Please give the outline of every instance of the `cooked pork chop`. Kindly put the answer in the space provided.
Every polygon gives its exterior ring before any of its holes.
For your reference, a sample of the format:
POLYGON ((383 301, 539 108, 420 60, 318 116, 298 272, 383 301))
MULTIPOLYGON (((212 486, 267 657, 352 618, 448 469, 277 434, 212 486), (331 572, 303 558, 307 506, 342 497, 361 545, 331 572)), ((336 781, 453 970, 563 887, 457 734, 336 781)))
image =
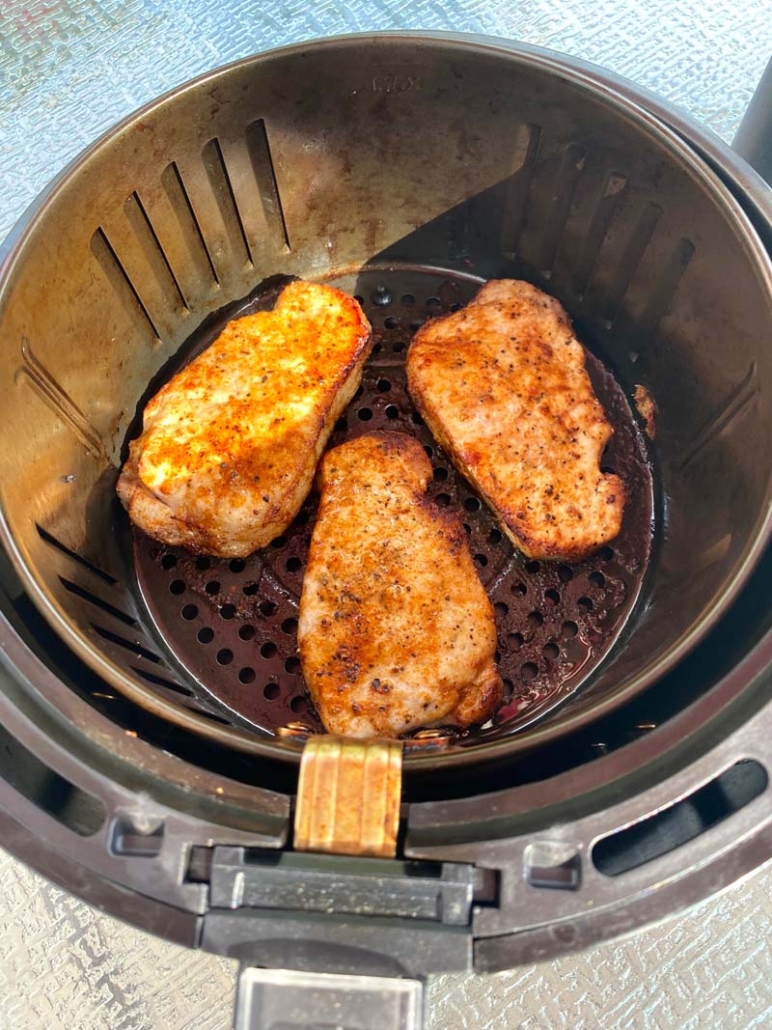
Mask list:
POLYGON ((396 737, 408 731, 440 724, 463 726, 486 721, 501 700, 501 682, 494 659, 496 631, 492 606, 476 573, 461 521, 428 500, 425 491, 433 470, 419 442, 404 434, 383 432, 365 435, 331 450, 323 459, 319 476, 321 499, 301 596, 298 633, 303 674, 327 731, 352 737, 396 737))
POLYGON ((142 434, 130 444, 129 457, 118 481, 117 491, 133 522, 161 542, 220 557, 244 557, 279 535, 295 517, 310 489, 318 460, 334 425, 360 384, 363 365, 371 349, 370 326, 357 302, 337 289, 295 280, 284 289, 272 311, 255 313, 230 322, 216 341, 161 389, 145 407, 142 434))
POLYGON ((415 334, 407 356, 408 387, 413 400, 439 443, 496 513, 514 544, 530 558, 580 559, 619 534, 626 494, 620 478, 600 471, 602 451, 613 431, 593 390, 587 371, 583 347, 574 337, 568 317, 558 302, 524 281, 502 280, 488 282, 463 310, 429 321, 415 334))

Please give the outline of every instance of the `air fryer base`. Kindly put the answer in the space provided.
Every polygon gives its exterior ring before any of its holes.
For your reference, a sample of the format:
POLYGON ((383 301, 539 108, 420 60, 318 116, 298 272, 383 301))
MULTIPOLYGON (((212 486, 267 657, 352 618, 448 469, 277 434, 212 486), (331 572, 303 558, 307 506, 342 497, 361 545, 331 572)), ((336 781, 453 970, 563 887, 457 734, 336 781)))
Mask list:
MULTIPOLYGON (((467 882, 468 918, 460 923, 444 922, 441 905, 431 919, 387 915, 386 925, 402 931, 389 939, 375 913, 330 916, 327 911, 278 909, 270 899, 249 905, 221 886, 234 871, 254 876, 257 862, 281 853, 289 839, 291 792, 262 790, 184 762, 94 712, 10 628, 11 603, 4 593, 4 651, 0 715, 5 733, 0 801, 7 823, 6 846, 36 869, 113 914, 177 941, 273 967, 336 971, 333 945, 345 930, 347 968, 383 975, 416 975, 470 968, 489 971, 559 954, 623 933, 715 892, 753 869, 769 856, 772 792, 766 783, 752 800, 684 845, 619 875, 608 876, 596 869, 592 848, 688 796, 740 762, 766 770, 772 655, 769 615, 754 624, 747 617, 770 566, 768 561, 738 618, 758 640, 712 687, 703 678, 701 696, 677 715, 609 753, 529 785, 506 789, 506 777, 488 777, 487 790, 474 797, 415 802, 405 807, 403 861, 429 863, 420 869, 441 884, 467 882), (219 902, 212 898, 213 875, 220 878, 219 902)), ((399 877, 408 874, 399 861, 390 868, 399 877)))
MULTIPOLYGON (((640 821, 685 797, 743 759, 768 768, 772 650, 768 589, 772 558, 768 553, 738 601, 701 649, 644 699, 662 715, 657 728, 635 703, 626 705, 621 724, 605 718, 572 754, 577 765, 558 768, 563 755, 552 756, 514 787, 505 774, 489 769, 474 804, 442 797, 412 804, 406 810, 405 855, 453 867, 473 863, 498 875, 494 901, 483 899, 472 911, 471 926, 433 930, 436 939, 447 941, 442 968, 491 970, 571 951, 660 919, 720 890, 759 867, 772 853, 772 793, 768 786, 749 803, 679 848, 618 876, 602 878, 587 858, 594 842, 640 821), (552 856, 553 887, 526 872, 552 856), (585 879, 574 877, 577 854, 585 879)), ((256 937, 269 925, 285 950, 272 953, 286 963, 323 970, 329 961, 324 932, 305 950, 287 941, 288 920, 253 909, 221 931, 234 910, 213 911, 200 854, 196 880, 188 877, 193 848, 240 845, 275 854, 286 844, 293 783, 267 761, 252 771, 273 777, 274 790, 249 785, 249 761, 230 753, 231 778, 212 749, 178 731, 175 757, 162 748, 162 726, 133 722, 127 706, 109 720, 77 693, 78 684, 91 675, 55 640, 8 569, 4 569, 0 597, 0 722, 5 731, 0 783, 0 830, 5 847, 46 877, 113 915, 179 943, 260 958, 256 937)), ((769 241, 772 216, 768 189, 726 147, 661 103, 601 70, 551 58, 556 68, 579 69, 643 104, 681 133, 740 197, 762 236, 769 241)), ((361 972, 393 969, 390 959, 367 947, 356 923, 346 920, 344 934, 354 944, 347 957, 361 972)), ((403 970, 427 973, 420 923, 403 919, 403 970)), ((341 923, 323 916, 315 922, 340 939, 341 923)))

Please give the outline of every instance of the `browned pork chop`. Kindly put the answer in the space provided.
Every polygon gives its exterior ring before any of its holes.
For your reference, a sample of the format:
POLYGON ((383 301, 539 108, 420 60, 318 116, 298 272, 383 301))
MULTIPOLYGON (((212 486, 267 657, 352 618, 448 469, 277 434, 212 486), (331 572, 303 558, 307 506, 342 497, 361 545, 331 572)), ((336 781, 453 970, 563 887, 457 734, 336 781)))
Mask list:
POLYGON ((464 727, 488 720, 501 699, 501 682, 495 663, 496 631, 492 606, 476 573, 461 521, 428 500, 425 491, 433 470, 420 443, 405 434, 386 432, 365 435, 334 449, 323 458, 320 474, 321 499, 302 590, 298 633, 303 673, 325 728, 332 733, 354 737, 396 737, 408 731, 440 724, 464 727))
POLYGON ((574 336, 567 316, 559 302, 524 281, 501 280, 488 282, 463 310, 429 321, 414 336, 407 358, 408 387, 412 398, 435 437, 500 518, 513 543, 530 558, 578 560, 619 535, 625 502, 625 488, 618 476, 600 472, 601 454, 613 431, 594 392, 586 369, 584 349, 574 336))
POLYGON ((229 323, 217 341, 170 380, 145 407, 142 433, 132 444, 116 489, 133 522, 154 538, 171 545, 182 545, 193 551, 223 557, 245 557, 283 532, 298 512, 312 484, 317 464, 334 424, 359 387, 364 363, 371 348, 370 325, 356 301, 335 288, 298 281, 290 283, 282 292, 273 310, 245 316, 229 323))

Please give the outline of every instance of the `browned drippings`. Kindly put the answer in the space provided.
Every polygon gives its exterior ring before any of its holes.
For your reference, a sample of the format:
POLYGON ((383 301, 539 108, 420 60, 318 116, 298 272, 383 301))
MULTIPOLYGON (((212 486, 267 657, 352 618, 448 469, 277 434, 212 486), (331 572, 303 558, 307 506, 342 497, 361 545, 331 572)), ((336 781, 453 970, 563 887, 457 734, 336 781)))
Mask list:
MULTIPOLYGON (((356 397, 331 434, 330 447, 365 432, 386 428, 410 433, 422 442, 435 470, 429 493, 437 504, 454 509, 462 516, 474 561, 495 607, 499 641, 498 662, 506 690, 504 703, 489 726, 458 736, 453 731, 416 740, 411 746, 446 747, 450 734, 460 745, 513 730, 540 716, 579 687, 608 653, 638 598, 652 539, 652 480, 642 437, 622 389, 597 358, 588 355, 588 367, 595 389, 616 431, 604 456, 604 470, 614 470, 625 482, 628 499, 622 531, 613 543, 582 562, 571 564, 531 561, 515 550, 492 515, 434 441, 406 393, 404 358, 412 332, 426 319, 467 301, 479 285, 428 273, 390 275, 374 271, 359 275, 360 299, 375 329, 375 344, 356 397)), ((285 726, 303 727, 303 733, 320 731, 321 725, 306 690, 297 651, 297 610, 317 501, 312 494, 285 535, 247 559, 230 561, 193 556, 180 549, 163 547, 134 530, 136 575, 151 618, 194 689, 221 702, 233 723, 272 733, 285 726)), ((230 310, 204 328, 185 350, 187 358, 211 341, 237 309, 230 310)), ((237 310, 241 314, 267 305, 263 294, 237 310)))

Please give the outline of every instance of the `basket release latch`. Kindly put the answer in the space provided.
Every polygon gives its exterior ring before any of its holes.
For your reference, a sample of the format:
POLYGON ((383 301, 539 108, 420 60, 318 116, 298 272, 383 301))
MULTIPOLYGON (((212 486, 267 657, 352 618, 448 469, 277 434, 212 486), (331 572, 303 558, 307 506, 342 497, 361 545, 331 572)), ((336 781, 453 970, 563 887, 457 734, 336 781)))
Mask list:
POLYGON ((400 742, 388 740, 360 741, 325 735, 311 736, 305 746, 301 762, 294 827, 296 850, 390 858, 395 856, 399 823, 402 773, 402 746, 400 742))

